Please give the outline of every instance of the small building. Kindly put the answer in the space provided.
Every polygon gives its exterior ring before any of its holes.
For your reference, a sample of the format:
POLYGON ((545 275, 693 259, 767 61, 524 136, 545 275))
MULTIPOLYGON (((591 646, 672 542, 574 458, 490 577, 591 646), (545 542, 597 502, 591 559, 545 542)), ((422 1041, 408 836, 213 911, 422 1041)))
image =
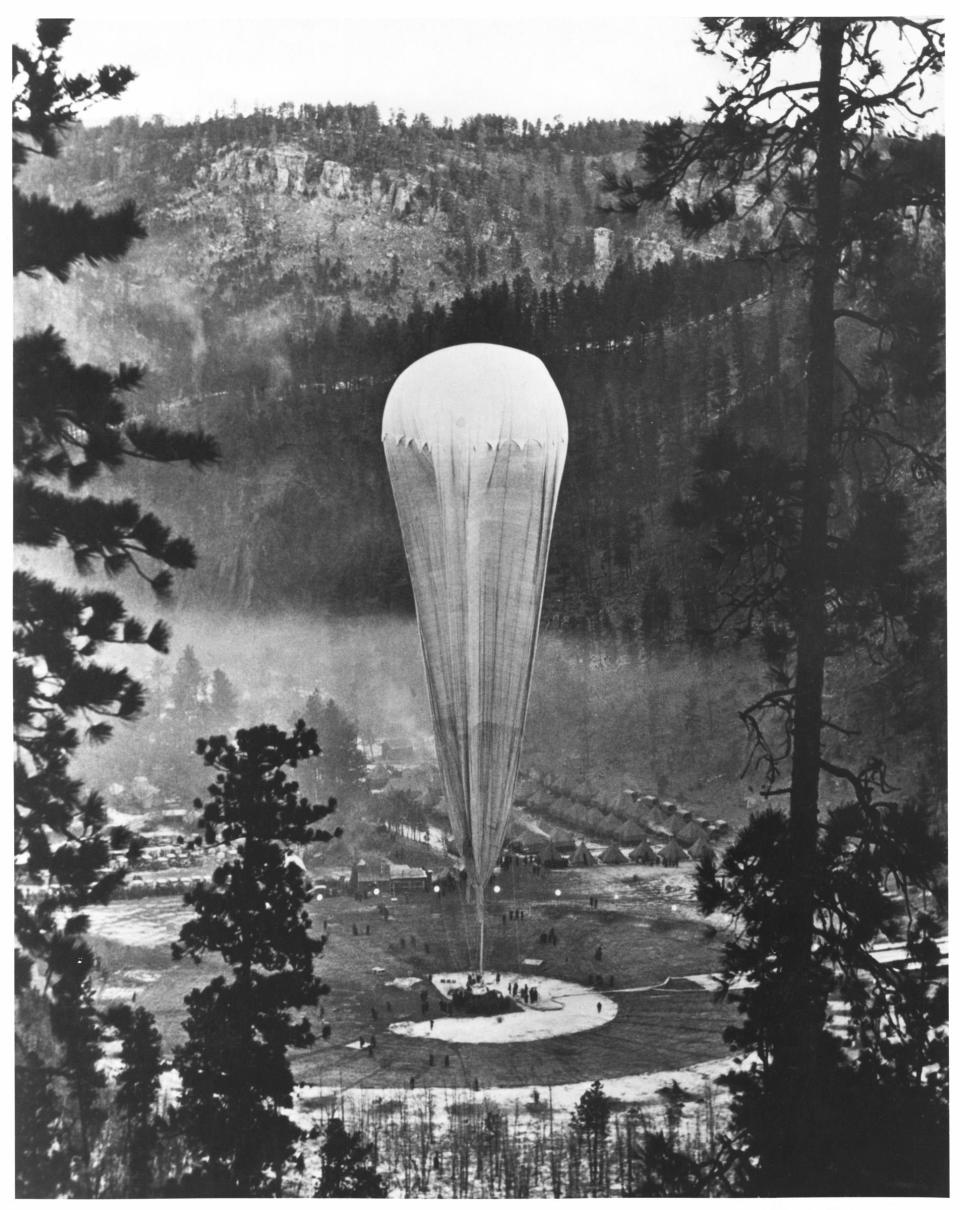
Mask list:
POLYGON ((381 758, 384 764, 396 766, 410 765, 418 759, 416 750, 409 740, 397 738, 383 740, 381 746, 381 758))
POLYGON ((364 896, 378 890, 391 893, 407 890, 427 890, 430 883, 430 876, 425 869, 379 860, 369 864, 362 860, 355 863, 349 875, 348 886, 351 893, 364 896))

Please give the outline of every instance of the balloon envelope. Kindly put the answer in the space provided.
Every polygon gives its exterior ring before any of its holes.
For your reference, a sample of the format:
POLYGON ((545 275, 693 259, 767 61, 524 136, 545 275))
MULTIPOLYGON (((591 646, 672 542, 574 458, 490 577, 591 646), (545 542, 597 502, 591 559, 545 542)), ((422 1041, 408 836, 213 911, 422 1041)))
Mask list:
POLYGON ((556 499, 566 451, 567 425, 561 398, 544 365, 532 355, 500 345, 472 344, 443 349, 418 360, 400 375, 389 394, 383 418, 383 442, 414 593, 442 779, 453 831, 479 899, 500 853, 517 774, 556 499))

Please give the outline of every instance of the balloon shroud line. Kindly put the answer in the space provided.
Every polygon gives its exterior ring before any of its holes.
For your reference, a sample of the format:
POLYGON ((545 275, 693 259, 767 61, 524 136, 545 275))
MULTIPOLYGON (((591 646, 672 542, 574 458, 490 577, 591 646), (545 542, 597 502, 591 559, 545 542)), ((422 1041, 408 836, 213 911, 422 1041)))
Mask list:
POLYGON ((545 581, 548 551, 568 435, 562 400, 545 366, 535 356, 504 346, 468 343, 429 354, 404 370, 391 389, 383 416, 383 443, 413 589, 440 770, 454 838, 464 857, 477 908, 480 972, 484 966, 484 890, 499 860, 515 788, 545 581))

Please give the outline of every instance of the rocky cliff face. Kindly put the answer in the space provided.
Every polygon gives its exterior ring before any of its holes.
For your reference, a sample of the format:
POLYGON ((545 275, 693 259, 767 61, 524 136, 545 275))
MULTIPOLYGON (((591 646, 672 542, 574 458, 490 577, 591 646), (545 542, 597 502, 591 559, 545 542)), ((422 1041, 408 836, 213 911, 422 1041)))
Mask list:
MULTIPOLYGON (((329 345, 350 341, 352 320, 402 322, 413 309, 428 314, 492 283, 520 281, 520 291, 561 292, 569 281, 601 286, 620 256, 645 267, 675 257, 682 238, 661 211, 628 216, 602 206, 597 187, 601 165, 623 172, 634 168, 635 150, 622 145, 588 158, 546 147, 483 149, 463 140, 401 141, 383 132, 377 146, 355 149, 355 158, 309 129, 302 138, 260 132, 254 143, 237 137, 216 141, 188 132, 139 131, 122 141, 92 132, 59 159, 28 168, 25 186, 52 193, 64 205, 80 196, 100 210, 132 196, 145 216, 150 237, 119 265, 96 272, 88 295, 83 272, 75 274, 77 289, 37 303, 40 316, 56 304, 61 327, 96 359, 135 355, 151 369, 149 389, 166 401, 210 391, 209 381, 229 380, 247 391, 286 387, 291 380, 283 341, 306 341, 321 331, 329 345)), ((722 233, 689 251, 710 256, 713 241, 724 252, 729 235, 722 233)))
POLYGON ((280 145, 271 149, 234 146, 223 150, 208 164, 196 172, 196 186, 221 192, 240 191, 259 191, 306 200, 322 199, 359 203, 401 220, 414 213, 427 217, 435 217, 437 208, 423 205, 423 200, 427 195, 421 177, 399 171, 383 170, 375 175, 369 184, 358 179, 349 165, 318 157, 303 149, 292 145, 280 145))
MULTIPOLYGON (((183 131, 130 130, 120 139, 90 131, 58 160, 32 167, 36 186, 65 203, 80 195, 100 210, 132 196, 146 218, 151 239, 119 268, 117 298, 110 301, 119 319, 132 310, 149 312, 144 320, 131 316, 149 344, 156 326, 187 322, 192 347, 221 340, 214 328, 229 329, 227 359, 242 366, 264 336, 282 326, 304 333, 324 323, 336 325, 344 313, 403 318, 415 305, 449 307, 463 292, 523 274, 535 290, 561 289, 568 280, 601 284, 619 257, 630 255, 644 266, 673 256, 679 239, 662 214, 624 215, 602 208, 597 186, 601 166, 626 171, 634 167, 635 152, 622 135, 600 154, 587 157, 547 146, 484 148, 462 139, 383 128, 362 140, 338 140, 306 124, 302 136, 263 129, 249 142, 250 124, 233 138, 183 131)), ((154 368, 165 363, 166 355, 151 347, 144 358, 154 368)))

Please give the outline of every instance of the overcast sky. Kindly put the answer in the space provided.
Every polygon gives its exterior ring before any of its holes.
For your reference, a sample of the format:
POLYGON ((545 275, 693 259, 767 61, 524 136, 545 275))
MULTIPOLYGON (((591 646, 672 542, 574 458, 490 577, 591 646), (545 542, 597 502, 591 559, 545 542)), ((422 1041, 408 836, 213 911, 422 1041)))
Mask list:
MULTIPOLYGON (((107 62, 128 64, 139 76, 119 102, 99 104, 86 115, 89 122, 103 122, 118 113, 161 114, 174 123, 231 111, 234 101, 241 112, 286 101, 376 103, 384 119, 402 107, 409 118, 421 110, 436 122, 448 116, 455 122, 475 112, 495 112, 533 120, 575 122, 591 118, 697 116, 720 71, 718 61, 696 53, 691 43, 701 8, 663 4, 664 15, 651 15, 644 6, 611 0, 598 4, 516 0, 511 5, 491 0, 473 5, 410 0, 316 3, 306 10, 260 2, 255 5, 152 4, 156 17, 131 17, 134 7, 75 2, 70 9, 77 17, 63 57, 67 70, 88 70, 107 62)), ((30 17, 20 6, 13 38, 29 37, 30 17)))
MULTIPOLYGON (((697 113, 713 76, 690 45, 696 18, 620 18, 603 15, 566 19, 532 16, 461 17, 395 14, 417 12, 418 5, 378 5, 381 16, 352 17, 347 0, 316 7, 318 14, 337 10, 344 17, 246 17, 149 19, 78 17, 66 46, 65 65, 87 69, 103 62, 128 63, 139 75, 121 103, 97 106, 88 119, 103 120, 117 112, 134 112, 145 118, 159 112, 175 122, 231 110, 234 100, 241 111, 282 102, 376 102, 384 119, 401 107, 409 117, 422 110, 436 122, 448 116, 455 122, 475 112, 494 112, 547 121, 560 114, 566 123, 591 117, 651 117, 697 113)), ((458 5, 451 0, 445 12, 484 10, 482 6, 458 5)), ((375 7, 365 2, 354 10, 369 14, 375 7)))

